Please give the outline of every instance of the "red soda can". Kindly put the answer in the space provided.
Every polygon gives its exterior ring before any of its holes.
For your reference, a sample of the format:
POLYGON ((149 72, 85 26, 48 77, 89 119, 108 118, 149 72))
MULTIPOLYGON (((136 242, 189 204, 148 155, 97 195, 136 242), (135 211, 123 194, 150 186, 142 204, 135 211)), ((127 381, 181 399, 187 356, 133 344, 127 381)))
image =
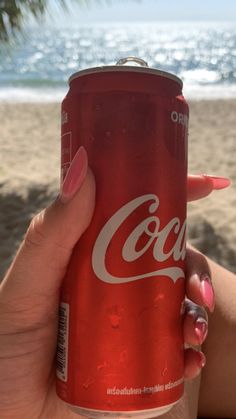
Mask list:
POLYGON ((76 245, 62 286, 59 319, 57 365, 57 394, 76 412, 90 418, 153 418, 166 412, 183 396, 184 382, 183 310, 185 293, 186 214, 187 147, 188 106, 182 94, 182 82, 175 75, 150 68, 141 59, 131 58, 136 65, 131 65, 128 58, 119 61, 117 65, 83 70, 71 76, 69 91, 62 104, 62 181, 78 148, 84 146, 88 154, 88 160, 95 177, 97 190, 95 212, 90 226, 76 245))

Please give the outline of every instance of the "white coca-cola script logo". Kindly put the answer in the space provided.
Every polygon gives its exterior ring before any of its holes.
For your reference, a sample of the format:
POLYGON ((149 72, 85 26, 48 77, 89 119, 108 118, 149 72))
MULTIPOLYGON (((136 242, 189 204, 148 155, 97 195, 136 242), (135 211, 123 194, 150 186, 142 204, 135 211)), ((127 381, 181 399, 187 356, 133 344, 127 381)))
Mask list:
POLYGON ((160 218, 156 215, 149 215, 155 213, 159 206, 159 198, 153 194, 148 194, 139 197, 129 202, 118 210, 108 221, 101 230, 97 238, 93 249, 92 258, 92 264, 94 272, 99 279, 107 283, 114 284, 118 284, 125 283, 145 278, 149 278, 155 276, 167 276, 175 282, 180 278, 184 278, 184 270, 176 266, 173 266, 152 271, 133 276, 122 277, 116 276, 107 270, 106 265, 106 255, 108 247, 112 239, 116 232, 134 211, 143 204, 150 201, 148 217, 137 225, 126 240, 122 250, 122 258, 127 262, 133 262, 142 257, 148 250, 153 243, 153 257, 157 263, 163 262, 173 256, 174 262, 185 258, 186 248, 185 250, 186 221, 181 225, 179 218, 175 217, 168 222, 161 230, 160 227, 160 218), (176 235, 176 239, 172 248, 166 253, 164 248, 170 234, 176 235), (137 251, 136 249, 139 238, 144 234, 147 234, 148 240, 142 249, 137 251), (155 225, 155 228, 149 229, 151 223, 155 225))

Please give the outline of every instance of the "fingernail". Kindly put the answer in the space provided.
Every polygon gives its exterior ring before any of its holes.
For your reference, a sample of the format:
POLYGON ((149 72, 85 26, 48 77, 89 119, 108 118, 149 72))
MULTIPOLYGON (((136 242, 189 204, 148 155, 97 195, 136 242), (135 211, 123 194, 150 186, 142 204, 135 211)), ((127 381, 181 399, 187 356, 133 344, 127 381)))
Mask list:
POLYGON ((213 289, 210 278, 209 277, 207 274, 202 274, 200 277, 200 288, 203 300, 205 305, 209 308, 210 312, 213 312, 214 310, 215 302, 215 298, 213 289))
POLYGON ((217 176, 203 174, 203 176, 211 180, 213 187, 216 190, 218 190, 226 188, 231 185, 231 180, 229 178, 217 176))
POLYGON ((199 351, 198 354, 198 364, 199 368, 203 368, 206 364, 206 358, 203 352, 199 351))
POLYGON ((84 147, 82 145, 78 150, 73 159, 67 173, 61 188, 61 191, 59 197, 62 203, 66 203, 69 202, 80 188, 85 178, 87 173, 88 163, 87 153, 84 147))
POLYGON ((208 331, 208 326, 207 321, 203 318, 198 318, 195 322, 195 333, 198 339, 199 344, 202 344, 203 342, 206 338, 208 331))

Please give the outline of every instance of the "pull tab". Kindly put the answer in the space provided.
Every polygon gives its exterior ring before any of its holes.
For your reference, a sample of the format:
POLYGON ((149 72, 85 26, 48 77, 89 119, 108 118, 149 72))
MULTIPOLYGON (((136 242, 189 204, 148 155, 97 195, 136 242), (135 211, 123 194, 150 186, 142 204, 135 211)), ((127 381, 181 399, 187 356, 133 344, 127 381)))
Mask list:
POLYGON ((123 65, 127 65, 127 63, 133 63, 133 65, 139 65, 143 67, 148 67, 148 63, 142 59, 137 57, 131 56, 129 57, 121 58, 121 59, 117 61, 116 65, 119 66, 123 65))

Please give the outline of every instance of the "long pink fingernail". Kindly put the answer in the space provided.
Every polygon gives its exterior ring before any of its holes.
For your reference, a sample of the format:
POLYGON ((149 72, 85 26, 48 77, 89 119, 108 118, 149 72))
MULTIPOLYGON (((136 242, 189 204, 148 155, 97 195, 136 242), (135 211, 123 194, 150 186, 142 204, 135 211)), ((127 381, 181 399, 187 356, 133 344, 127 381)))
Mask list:
POLYGON ((82 145, 78 150, 73 159, 70 166, 63 183, 61 189, 60 195, 59 197, 62 203, 66 203, 71 200, 76 193, 80 188, 86 176, 88 167, 88 162, 87 153, 84 147, 82 145))
POLYGON ((213 289, 210 278, 209 277, 207 274, 202 274, 200 277, 200 282, 201 280, 200 286, 202 297, 205 304, 209 309, 212 313, 214 311, 215 301, 215 297, 213 289))
POLYGON ((202 344, 203 342, 206 338, 208 331, 208 326, 207 321, 203 318, 198 318, 195 322, 195 328, 194 328, 196 336, 197 336, 199 344, 202 344))
POLYGON ((231 180, 229 178, 217 176, 209 175, 204 174, 203 176, 211 180, 213 187, 216 190, 218 190, 226 188, 231 185, 231 180))

